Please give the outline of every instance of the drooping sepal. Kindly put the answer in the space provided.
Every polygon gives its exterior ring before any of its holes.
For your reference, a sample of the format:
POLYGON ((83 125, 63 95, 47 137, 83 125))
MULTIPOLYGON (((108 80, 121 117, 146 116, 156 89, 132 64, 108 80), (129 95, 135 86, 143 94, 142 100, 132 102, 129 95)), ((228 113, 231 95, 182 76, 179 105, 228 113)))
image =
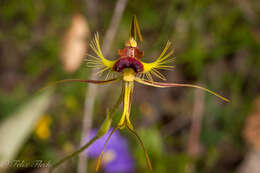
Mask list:
POLYGON ((200 89, 212 94, 221 99, 227 102, 230 102, 230 100, 212 91, 208 89, 197 85, 187 84, 171 83, 167 83, 157 82, 145 80, 139 78, 135 78, 135 81, 142 84, 150 86, 162 88, 173 87, 188 87, 200 89))
POLYGON ((136 131, 128 126, 127 127, 129 130, 131 132, 136 136, 139 142, 140 143, 145 155, 146 160, 147 164, 147 166, 151 171, 152 169, 152 165, 148 154, 142 141, 141 138, 136 131))
POLYGON ((103 156, 104 152, 109 141, 114 133, 118 128, 114 128, 110 134, 109 135, 107 139, 106 140, 101 153, 99 156, 96 166, 96 171, 97 173, 99 169, 101 164, 101 160, 103 156))

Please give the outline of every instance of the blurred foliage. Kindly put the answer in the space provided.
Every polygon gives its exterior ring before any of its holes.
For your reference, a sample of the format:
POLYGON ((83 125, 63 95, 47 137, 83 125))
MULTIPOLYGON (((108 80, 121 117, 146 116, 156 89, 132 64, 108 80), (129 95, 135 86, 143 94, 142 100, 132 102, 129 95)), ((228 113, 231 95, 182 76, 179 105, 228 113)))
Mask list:
MULTIPOLYGON (((190 119, 186 125, 178 127, 168 125, 172 122, 176 124, 184 117, 188 117, 192 114, 193 94, 191 89, 173 89, 165 90, 146 88, 137 86, 133 107, 132 119, 144 141, 151 156, 151 160, 156 171, 181 173, 186 172, 189 164, 193 164, 195 172, 227 173, 235 171, 245 156, 247 146, 241 135, 245 120, 251 109, 252 100, 259 94, 260 88, 260 22, 260 4, 258 0, 247 1, 243 0, 232 1, 228 0, 155 0, 145 1, 133 0, 128 3, 110 53, 108 57, 117 57, 117 49, 122 47, 128 34, 131 15, 136 14, 139 20, 145 42, 140 46, 145 52, 145 60, 150 61, 159 54, 167 40, 173 41, 176 59, 176 69, 171 72, 162 72, 167 75, 169 81, 178 81, 190 83, 202 82, 206 86, 230 98, 231 104, 222 104, 214 96, 206 95, 205 101, 205 110, 200 141, 204 151, 196 158, 192 158, 186 153, 187 140, 189 133, 190 119), (141 110, 141 103, 145 103, 152 107, 152 113, 141 110), (225 159, 226 154, 231 156, 225 159), (166 125, 168 130, 163 130, 166 125)), ((84 65, 73 74, 66 73, 63 69, 60 57, 61 41, 70 24, 72 15, 76 12, 80 12, 84 14, 89 22, 91 32, 99 31, 100 35, 103 36, 109 24, 116 1, 109 1, 99 0, 95 10, 98 15, 98 20, 94 22, 92 18, 88 16, 85 0, 61 0, 57 1, 49 0, 28 0, 24 1, 14 0, 0 0, 0 120, 2 121, 10 116, 18 107, 31 98, 35 91, 52 81, 68 78, 82 78, 87 79, 89 72, 84 65)), ((42 140, 32 135, 20 152, 17 159, 33 159, 56 160, 69 153, 67 145, 77 147, 79 143, 85 91, 86 86, 82 84, 65 84, 57 87, 48 112, 52 120, 50 137, 46 140, 42 140)), ((105 117, 105 110, 119 94, 118 89, 109 89, 109 93, 96 99, 95 110, 94 127, 98 127, 105 117)), ((144 154, 134 138, 129 137, 133 154, 136 159, 136 171, 141 172, 147 171, 145 165, 144 154)), ((68 170, 75 170, 76 164, 68 163, 68 170)), ((125 136, 130 136, 127 132, 125 136)))

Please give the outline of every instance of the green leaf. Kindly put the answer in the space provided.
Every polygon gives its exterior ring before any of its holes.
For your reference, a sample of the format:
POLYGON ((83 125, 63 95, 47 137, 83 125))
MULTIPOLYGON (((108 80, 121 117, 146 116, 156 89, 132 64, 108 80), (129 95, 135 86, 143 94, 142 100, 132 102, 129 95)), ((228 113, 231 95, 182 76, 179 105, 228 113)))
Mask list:
POLYGON ((26 141, 30 135, 39 119, 44 113, 50 102, 51 98, 51 90, 46 91, 40 95, 38 95, 25 104, 18 108, 13 115, 11 115, 2 122, 1 121, 0 128, 0 163, 4 163, 11 160, 15 158, 21 147, 26 141))

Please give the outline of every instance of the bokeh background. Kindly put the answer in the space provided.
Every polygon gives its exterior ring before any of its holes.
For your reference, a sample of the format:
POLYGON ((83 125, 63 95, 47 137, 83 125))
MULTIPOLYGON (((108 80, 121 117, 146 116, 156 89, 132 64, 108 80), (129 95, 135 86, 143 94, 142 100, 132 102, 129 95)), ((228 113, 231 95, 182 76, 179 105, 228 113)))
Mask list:
MULTIPOLYGON (((97 78, 91 68, 86 68, 84 60, 87 53, 92 53, 87 45, 95 32, 99 32, 102 44, 105 36, 108 41, 103 45, 107 57, 113 59, 118 58, 117 52, 128 38, 129 28, 132 16, 136 14, 140 24, 144 40, 140 47, 145 53, 145 60, 149 62, 157 58, 168 40, 172 41, 176 59, 174 71, 163 71, 169 82, 190 83, 205 86, 230 99, 231 103, 226 103, 212 95, 188 88, 171 88, 165 89, 136 85, 134 95, 131 118, 133 123, 143 140, 151 159, 155 172, 194 173, 259 173, 260 169, 260 60, 260 0, 152 0, 148 1, 130 0, 109 0, 55 0, 0 0, 0 7, 0 149, 1 168, 3 172, 32 172, 37 173, 46 172, 46 168, 6 165, 7 161, 17 160, 32 163, 36 160, 53 163, 77 149, 85 134, 99 127, 105 118, 106 109, 115 102, 120 93, 121 85, 101 86, 94 88, 94 94, 88 92, 90 85, 78 83, 69 83, 56 86, 37 93, 39 89, 54 81, 71 78, 92 79, 97 78), (93 102, 93 111, 86 108, 89 100, 93 102), (114 23, 110 24, 113 19, 118 22, 118 26, 114 23), (112 32, 106 32, 112 27, 112 32)), ((120 134, 128 146, 127 150, 131 155, 129 172, 148 172, 143 152, 135 137, 124 129, 120 134)), ((80 160, 75 158, 62 165, 56 172, 80 172, 80 160)), ((86 170, 94 173, 96 157, 90 157, 86 170)), ((107 154, 107 164, 117 158, 116 152, 107 154)), ((121 111, 118 111, 114 119, 114 125, 119 120, 121 111)), ((86 157, 81 164, 86 165, 86 157)), ((100 172, 109 172, 106 168, 100 172)))

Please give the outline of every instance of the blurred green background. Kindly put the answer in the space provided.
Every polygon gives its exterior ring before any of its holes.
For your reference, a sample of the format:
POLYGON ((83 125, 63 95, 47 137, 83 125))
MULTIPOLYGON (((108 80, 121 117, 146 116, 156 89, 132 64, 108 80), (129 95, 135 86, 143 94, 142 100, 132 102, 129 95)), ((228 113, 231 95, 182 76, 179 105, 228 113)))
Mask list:
MULTIPOLYGON (((247 121, 254 109, 259 109, 260 104, 254 104, 259 96, 260 90, 260 1, 256 0, 166 0, 155 0, 145 1, 133 0, 128 2, 121 19, 120 24, 107 56, 113 59, 118 58, 117 51, 123 47, 128 35, 132 15, 136 14, 140 24, 144 40, 140 47, 144 52, 146 61, 153 61, 160 53, 167 40, 172 41, 176 59, 174 71, 162 71, 166 76, 169 82, 190 83, 203 85, 230 99, 232 103, 225 103, 217 98, 206 93, 196 93, 195 89, 181 88, 162 89, 136 85, 134 95, 134 101, 132 107, 132 121, 147 147, 155 172, 194 173, 229 173, 241 171, 247 159, 250 152, 256 153, 260 152, 259 130, 260 126, 260 113, 255 113, 256 121, 247 121), (192 127, 200 131, 196 133, 192 127)), ((77 67, 73 70, 68 69, 68 63, 63 56, 66 44, 71 41, 68 32, 72 32, 72 23, 75 15, 81 14, 88 25, 89 29, 84 36, 85 50, 88 50, 88 43, 97 30, 102 40, 110 23, 114 8, 117 1, 95 1, 94 6, 89 7, 89 0, 0 0, 0 125, 6 120, 13 116, 35 97, 35 92, 49 83, 58 80, 69 78, 76 78, 89 79, 91 69, 85 67, 85 62, 80 59, 77 67)), ((74 83, 60 85, 56 87, 48 102, 49 106, 37 114, 43 118, 39 118, 30 124, 32 130, 17 152, 15 159, 22 160, 33 160, 56 161, 78 148, 80 139, 86 89, 87 85, 74 83)), ((98 93, 94 107, 93 128, 98 128, 105 117, 106 108, 113 104, 120 92, 120 85, 114 85, 106 90, 104 86, 98 87, 98 93)), ((149 172, 146 167, 143 152, 135 139, 127 131, 123 131, 123 136, 128 139, 132 154, 135 159, 135 172, 149 172)), ((41 172, 40 168, 10 168, 7 172, 41 172)), ((66 172, 76 172, 77 165, 75 160, 65 163, 66 172)), ((94 172, 94 166, 88 166, 89 171, 94 172)), ((30 109, 41 109, 29 104, 30 109)), ((90 165, 94 165, 96 161, 91 160, 90 165)), ((20 129, 20 125, 10 128, 20 129)), ((29 122, 25 119, 21 123, 29 122)))

